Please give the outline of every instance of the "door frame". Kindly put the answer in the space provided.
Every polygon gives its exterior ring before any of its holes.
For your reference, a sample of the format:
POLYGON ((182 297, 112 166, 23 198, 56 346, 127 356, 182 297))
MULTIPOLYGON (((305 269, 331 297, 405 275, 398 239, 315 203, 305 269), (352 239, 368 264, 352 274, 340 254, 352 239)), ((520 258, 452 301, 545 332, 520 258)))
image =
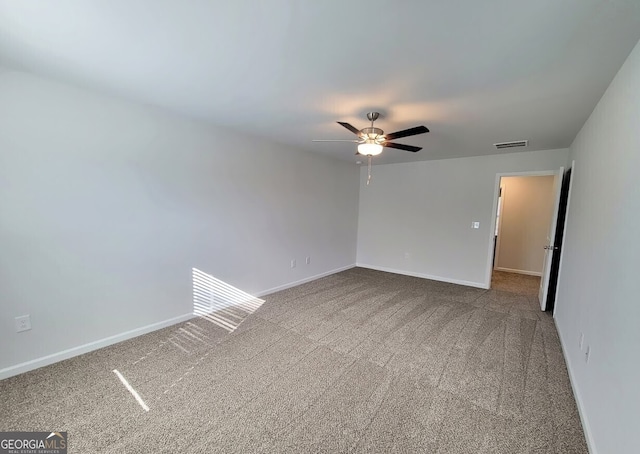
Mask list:
MULTIPOLYGON (((492 269, 492 273, 496 270, 497 260, 499 255, 500 247, 500 240, 501 236, 500 234, 503 220, 503 216, 501 215, 494 231, 498 233, 497 234, 495 240, 495 250, 492 256, 493 265, 492 269)), ((496 218, 498 217, 497 214, 498 210, 501 197, 502 199, 502 208, 504 211, 504 205, 506 194, 506 187, 501 189, 500 184, 501 180, 499 180, 498 195, 498 199, 496 202, 496 218)))
POLYGON ((552 176, 557 173, 557 169, 552 170, 538 171, 505 172, 503 173, 497 173, 495 178, 491 220, 490 233, 488 240, 488 249, 485 276, 485 288, 490 289, 491 287, 491 280, 493 269, 494 235, 495 236, 498 196, 499 198, 500 182, 502 177, 521 176, 521 177, 534 176, 552 176))

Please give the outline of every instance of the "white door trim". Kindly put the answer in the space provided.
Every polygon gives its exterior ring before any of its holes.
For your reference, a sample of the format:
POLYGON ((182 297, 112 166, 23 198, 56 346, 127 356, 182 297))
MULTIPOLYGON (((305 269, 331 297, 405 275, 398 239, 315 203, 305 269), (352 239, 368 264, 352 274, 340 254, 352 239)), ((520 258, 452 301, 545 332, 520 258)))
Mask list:
MULTIPOLYGON (((498 259, 500 252, 501 234, 500 236, 502 225, 503 219, 502 212, 498 222, 497 229, 493 232, 497 232, 497 236, 495 239, 495 251, 492 259, 494 263, 493 270, 498 270, 498 259)), ((500 188, 501 183, 499 182, 498 196, 498 200, 496 202, 496 219, 498 209, 502 208, 504 212, 504 206, 506 198, 506 187, 500 188), (500 197, 502 199, 501 208, 499 205, 500 197)))

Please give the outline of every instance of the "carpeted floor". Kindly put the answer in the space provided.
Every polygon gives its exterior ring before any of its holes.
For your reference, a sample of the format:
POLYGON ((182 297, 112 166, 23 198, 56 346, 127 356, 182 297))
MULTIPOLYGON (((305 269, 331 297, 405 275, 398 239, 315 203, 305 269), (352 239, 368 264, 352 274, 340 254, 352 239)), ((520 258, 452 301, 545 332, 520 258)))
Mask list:
POLYGON ((491 288, 493 290, 536 296, 538 294, 540 283, 540 277, 520 274, 500 271, 493 271, 492 277, 491 288))
POLYGON ((372 453, 588 453, 552 317, 540 311, 531 285, 500 287, 498 275, 490 291, 356 268, 265 297, 266 302, 231 334, 203 317, 0 382, 1 403, 0 430, 69 431, 70 453, 222 452, 226 453, 337 452, 372 453), (128 391, 113 370, 117 370, 138 393, 149 412, 128 391))

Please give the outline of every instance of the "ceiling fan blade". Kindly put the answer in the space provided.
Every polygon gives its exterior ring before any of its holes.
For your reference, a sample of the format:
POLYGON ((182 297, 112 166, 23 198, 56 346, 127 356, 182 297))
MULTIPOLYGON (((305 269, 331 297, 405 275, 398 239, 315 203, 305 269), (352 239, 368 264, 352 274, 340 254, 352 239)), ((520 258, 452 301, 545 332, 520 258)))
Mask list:
POLYGON ((361 141, 359 140, 354 140, 356 139, 351 140, 343 139, 327 139, 329 140, 321 139, 313 139, 312 142, 347 142, 358 143, 361 141))
POLYGON ((359 136, 361 135, 361 134, 360 130, 359 130, 350 124, 345 122, 336 122, 347 129, 353 133, 359 136))
POLYGON ((423 148, 421 147, 413 146, 409 145, 394 143, 385 142, 385 143, 381 144, 385 147, 390 148, 394 148, 406 151, 414 152, 418 152, 423 148))
POLYGON ((429 133, 429 129, 424 126, 419 126, 411 128, 405 130, 399 131, 385 135, 386 140, 391 140, 425 133, 429 133))

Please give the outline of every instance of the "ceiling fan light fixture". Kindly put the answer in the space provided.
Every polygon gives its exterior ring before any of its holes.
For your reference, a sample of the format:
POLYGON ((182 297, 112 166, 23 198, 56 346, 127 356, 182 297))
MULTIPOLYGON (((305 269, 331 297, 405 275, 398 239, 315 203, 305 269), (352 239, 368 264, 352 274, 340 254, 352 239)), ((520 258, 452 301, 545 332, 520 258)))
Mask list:
POLYGON ((366 142, 358 145, 358 153, 365 156, 375 156, 380 154, 383 150, 383 146, 375 142, 375 140, 368 139, 366 142))

